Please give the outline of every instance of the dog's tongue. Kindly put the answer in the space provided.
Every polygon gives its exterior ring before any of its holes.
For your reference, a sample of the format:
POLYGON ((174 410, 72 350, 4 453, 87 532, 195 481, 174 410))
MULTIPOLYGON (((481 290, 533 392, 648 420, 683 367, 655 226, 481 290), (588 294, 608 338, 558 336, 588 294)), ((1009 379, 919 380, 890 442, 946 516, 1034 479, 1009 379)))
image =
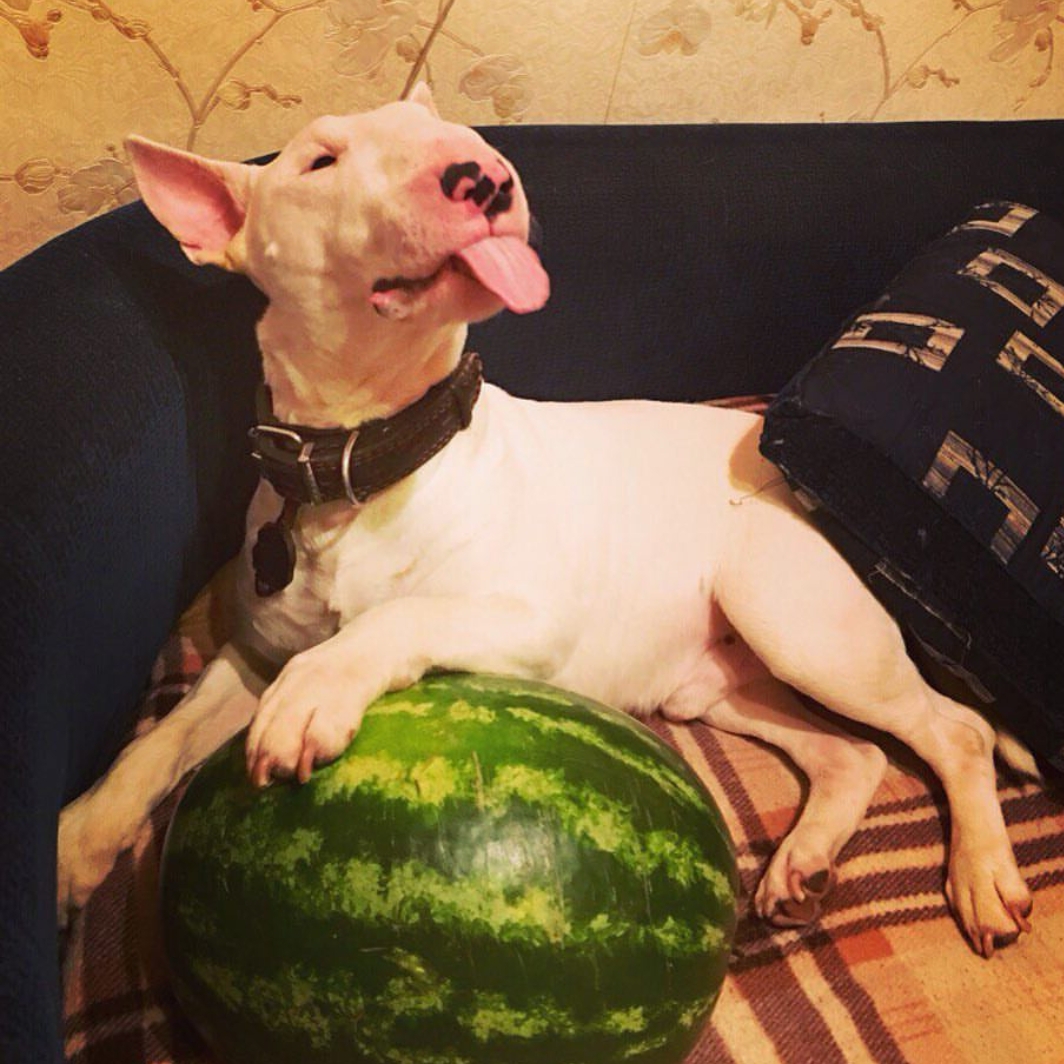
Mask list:
POLYGON ((509 309, 517 313, 527 313, 540 309, 547 301, 550 289, 548 277, 536 253, 522 239, 512 236, 492 236, 484 239, 456 253, 456 257, 465 262, 474 276, 481 284, 499 297, 509 309))

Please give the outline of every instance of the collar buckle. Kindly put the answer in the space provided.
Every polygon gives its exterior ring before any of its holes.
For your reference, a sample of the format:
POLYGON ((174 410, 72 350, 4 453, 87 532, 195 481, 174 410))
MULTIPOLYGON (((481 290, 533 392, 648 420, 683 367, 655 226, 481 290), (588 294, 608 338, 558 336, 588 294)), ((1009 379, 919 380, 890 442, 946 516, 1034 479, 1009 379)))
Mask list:
POLYGON ((248 431, 255 446, 251 456, 262 465, 274 464, 297 469, 312 504, 317 505, 325 501, 311 460, 315 447, 315 441, 306 439, 293 428, 260 423, 248 431))

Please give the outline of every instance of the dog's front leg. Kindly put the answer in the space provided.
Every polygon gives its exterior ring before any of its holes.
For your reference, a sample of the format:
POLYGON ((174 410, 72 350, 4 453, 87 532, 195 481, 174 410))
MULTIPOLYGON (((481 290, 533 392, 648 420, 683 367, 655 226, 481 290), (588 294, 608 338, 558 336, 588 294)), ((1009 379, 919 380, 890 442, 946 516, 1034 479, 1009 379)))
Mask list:
POLYGON ((257 785, 264 786, 274 777, 308 780, 314 766, 339 757, 358 730, 366 707, 384 692, 409 686, 431 668, 498 672, 530 678, 551 676, 568 647, 568 639, 549 623, 549 618, 518 595, 499 594, 473 597, 410 597, 387 601, 354 618, 333 637, 293 658, 263 697, 247 738, 248 774, 257 785))
POLYGON ((220 651, 182 702, 153 728, 126 746, 107 774, 88 791, 61 810, 58 832, 58 916, 62 926, 72 909, 82 906, 94 889, 106 878, 120 852, 132 844, 156 805, 175 787, 182 777, 249 722, 266 684, 235 645, 229 643, 220 651))

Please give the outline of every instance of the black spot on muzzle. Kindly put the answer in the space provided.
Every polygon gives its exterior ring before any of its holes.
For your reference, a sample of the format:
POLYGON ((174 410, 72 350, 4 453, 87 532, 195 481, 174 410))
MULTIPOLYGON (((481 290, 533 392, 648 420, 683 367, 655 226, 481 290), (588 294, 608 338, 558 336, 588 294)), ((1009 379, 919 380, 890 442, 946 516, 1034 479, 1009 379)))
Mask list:
POLYGON ((480 165, 474 161, 449 164, 440 179, 441 190, 448 199, 456 202, 472 200, 489 219, 512 208, 514 181, 509 175, 499 184, 483 171, 480 165))

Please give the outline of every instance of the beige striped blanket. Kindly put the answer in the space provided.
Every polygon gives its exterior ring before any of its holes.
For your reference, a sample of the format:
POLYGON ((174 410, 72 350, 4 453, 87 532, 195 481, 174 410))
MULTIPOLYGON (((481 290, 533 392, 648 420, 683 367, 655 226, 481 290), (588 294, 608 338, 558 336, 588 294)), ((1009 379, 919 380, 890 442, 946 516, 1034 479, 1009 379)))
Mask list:
MULTIPOLYGON (((831 905, 818 925, 799 931, 773 931, 744 910, 763 867, 792 820, 801 797, 800 778, 776 753, 755 743, 697 726, 673 726, 655 721, 655 729, 677 748, 706 782, 723 811, 737 846, 743 886, 743 911, 727 982, 710 1026, 687 1064, 832 1064, 837 1061, 894 1064, 1064 1064, 1064 802, 1038 785, 1002 777, 1001 795, 1019 861, 1035 893, 1035 932, 987 962, 971 954, 955 928, 943 901, 944 806, 941 794, 912 761, 895 759, 863 825, 846 850, 831 905)), ((156 863, 172 799, 92 899, 71 933, 65 956, 66 1046, 73 1064, 207 1064, 210 1059, 168 993, 155 920, 156 863)), ((141 728, 148 727, 177 701, 202 666, 202 657, 189 637, 174 637, 158 661, 141 728)))

